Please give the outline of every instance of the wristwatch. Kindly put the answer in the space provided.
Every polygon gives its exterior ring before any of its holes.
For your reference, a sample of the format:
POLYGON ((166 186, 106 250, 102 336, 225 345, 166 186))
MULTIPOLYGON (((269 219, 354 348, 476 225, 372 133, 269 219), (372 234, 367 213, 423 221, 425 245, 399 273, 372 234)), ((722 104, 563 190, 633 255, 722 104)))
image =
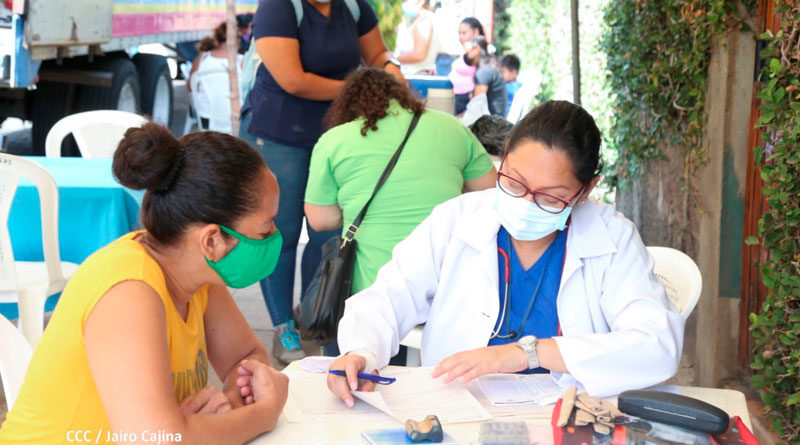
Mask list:
POLYGON ((531 335, 527 335, 522 337, 515 344, 524 351, 526 356, 528 365, 528 369, 534 369, 540 367, 538 355, 536 349, 536 345, 538 340, 536 336, 531 335))
POLYGON ((389 58, 383 65, 383 69, 384 68, 390 63, 396 65, 399 69, 401 66, 401 64, 396 58, 392 57, 393 58, 389 58))

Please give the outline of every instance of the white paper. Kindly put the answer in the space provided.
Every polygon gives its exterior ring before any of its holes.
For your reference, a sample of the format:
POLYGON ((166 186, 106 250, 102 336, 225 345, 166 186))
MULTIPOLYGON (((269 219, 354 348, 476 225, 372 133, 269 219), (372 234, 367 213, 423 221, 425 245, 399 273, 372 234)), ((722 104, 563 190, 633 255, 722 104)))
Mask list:
POLYGON ((316 356, 308 356, 299 361, 298 365, 305 370, 311 372, 322 373, 327 372, 332 364, 338 357, 316 356))
POLYGON ((439 379, 435 379, 430 376, 434 368, 430 367, 423 368, 398 368, 385 371, 382 375, 397 378, 396 382, 390 385, 378 385, 377 390, 381 395, 395 418, 402 421, 409 419, 420 420, 431 414, 436 415, 443 425, 447 424, 487 420, 492 417, 463 384, 456 382, 445 384, 439 379))
POLYGON ((408 419, 421 420, 431 414, 436 415, 442 424, 447 424, 487 420, 492 417, 463 384, 456 382, 447 384, 431 377, 432 368, 400 368, 385 371, 381 375, 397 378, 395 382, 389 385, 377 385, 375 392, 354 392, 355 404, 353 408, 349 408, 329 391, 326 384, 327 374, 313 372, 299 371, 287 373, 289 377, 289 396, 284 411, 288 422, 317 422, 346 421, 356 419, 360 421, 387 421, 393 419, 401 423, 408 419))
POLYGON ((285 372, 289 378, 289 395, 283 411, 288 421, 294 423, 335 422, 367 422, 390 421, 393 419, 378 409, 364 402, 357 400, 352 408, 348 408, 343 402, 329 391, 326 382, 327 374, 299 371, 285 372))
POLYGON ((530 404, 542 406, 554 403, 560 398, 564 391, 549 374, 494 374, 480 377, 478 381, 480 386, 490 403, 496 406, 515 404, 530 404))
POLYGON ((352 395, 356 398, 365 402, 390 416, 401 423, 405 421, 398 417, 387 404, 381 393, 377 391, 373 392, 361 391, 353 391, 352 395))

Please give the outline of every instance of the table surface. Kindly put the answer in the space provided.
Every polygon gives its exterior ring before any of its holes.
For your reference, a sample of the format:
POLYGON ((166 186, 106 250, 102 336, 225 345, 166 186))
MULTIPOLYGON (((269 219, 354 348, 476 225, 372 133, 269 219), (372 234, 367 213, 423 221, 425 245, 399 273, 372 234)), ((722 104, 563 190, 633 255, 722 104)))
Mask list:
MULTIPOLYGON (((125 188, 113 178, 111 158, 88 159, 73 157, 58 158, 26 157, 42 166, 51 174, 58 188, 59 198, 59 241, 62 261, 80 263, 94 251, 130 231, 138 226, 138 213, 144 193, 125 188)), ((32 182, 22 178, 12 204, 9 222, 9 229, 16 261, 42 261, 41 240, 41 220, 38 193, 32 182)))
MULTIPOLYGON (((252 441, 249 445, 290 444, 361 444, 367 442, 360 436, 363 431, 388 428, 404 428, 396 421, 360 423, 349 422, 323 423, 289 423, 283 413, 275 429, 271 432, 262 435, 252 441)), ((530 438, 535 439, 538 444, 552 444, 552 428, 550 424, 552 406, 540 407, 496 407, 490 404, 475 382, 471 382, 467 387, 493 417, 495 421, 523 421, 527 424, 530 438)), ((705 401, 722 409, 732 416, 739 416, 748 427, 752 430, 744 394, 738 391, 725 389, 675 386, 664 385, 657 388, 667 391, 672 391, 705 401)), ((477 443, 481 421, 468 423, 445 425, 444 430, 462 444, 477 443)), ((296 362, 289 365, 285 371, 302 372, 296 362)))
MULTIPOLYGON (((99 248, 138 227, 138 214, 144 192, 127 189, 114 180, 111 158, 88 159, 75 157, 54 158, 38 157, 25 157, 44 167, 51 175, 58 186, 59 204, 59 247, 62 261, 80 263, 99 248)), ((22 178, 18 186, 10 212, 8 228, 16 261, 42 261, 40 203, 37 190, 29 180, 22 178)), ((16 318, 16 305, 2 304, 0 308, 0 313, 10 318, 16 318)), ((50 301, 47 308, 52 308, 54 301, 50 301)))

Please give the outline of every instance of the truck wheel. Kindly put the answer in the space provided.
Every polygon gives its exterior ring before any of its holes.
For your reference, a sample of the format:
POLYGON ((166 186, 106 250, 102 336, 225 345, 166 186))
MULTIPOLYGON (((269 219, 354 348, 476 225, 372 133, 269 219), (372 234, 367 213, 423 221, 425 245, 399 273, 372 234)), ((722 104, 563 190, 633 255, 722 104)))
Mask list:
MULTIPOLYGON (((32 155, 37 156, 45 156, 45 142, 47 134, 55 123, 68 114, 68 102, 71 95, 69 89, 75 89, 74 85, 45 81, 37 82, 37 87, 33 94, 31 114, 32 124, 32 155)), ((62 144, 62 151, 63 155, 79 156, 74 142, 70 145, 71 134, 62 144)))
POLYGON ((152 117, 154 121, 168 127, 171 125, 172 119, 173 95, 171 77, 166 58, 160 55, 139 53, 132 58, 138 74, 141 87, 141 108, 142 112, 152 117))
POLYGON ((141 88, 135 65, 128 59, 121 57, 114 57, 103 60, 99 60, 92 68, 101 71, 109 72, 113 74, 112 86, 108 87, 83 87, 80 99, 80 111, 87 111, 108 109, 139 113, 141 109, 139 100, 141 88))

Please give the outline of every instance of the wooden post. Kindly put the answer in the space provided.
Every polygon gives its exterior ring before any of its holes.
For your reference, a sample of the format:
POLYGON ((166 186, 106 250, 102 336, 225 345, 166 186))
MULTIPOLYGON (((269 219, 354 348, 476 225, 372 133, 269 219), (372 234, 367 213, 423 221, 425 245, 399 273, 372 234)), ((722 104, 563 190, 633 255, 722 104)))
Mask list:
POLYGON ((235 5, 235 0, 226 0, 226 21, 227 27, 226 42, 228 61, 228 68, 230 83, 231 112, 232 134, 238 137, 240 122, 240 111, 241 107, 238 83, 237 60, 238 51, 239 47, 235 5))
POLYGON ((572 63, 573 85, 573 102, 577 105, 581 105, 581 92, 580 69, 579 35, 578 7, 579 8, 578 0, 571 0, 571 23, 572 45, 572 63))

